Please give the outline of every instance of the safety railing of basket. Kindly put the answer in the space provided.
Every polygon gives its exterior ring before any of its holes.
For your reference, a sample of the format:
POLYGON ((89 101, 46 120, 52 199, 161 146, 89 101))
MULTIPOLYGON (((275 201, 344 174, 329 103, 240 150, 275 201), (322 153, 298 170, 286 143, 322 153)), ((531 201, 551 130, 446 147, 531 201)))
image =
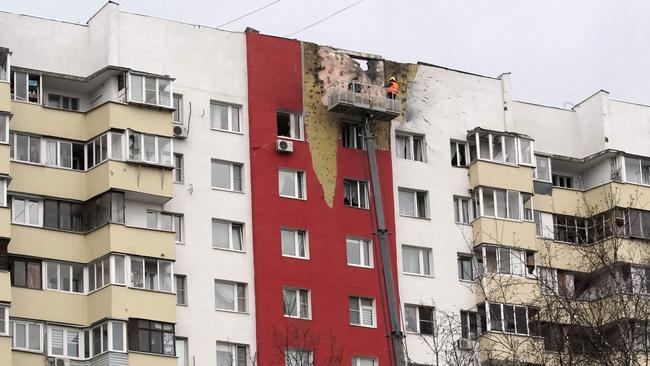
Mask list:
POLYGON ((342 83, 336 82, 329 87, 327 92, 328 104, 330 107, 338 103, 345 103, 367 105, 369 109, 377 109, 400 112, 400 100, 387 98, 385 88, 378 86, 354 82, 350 82, 345 85, 342 83))

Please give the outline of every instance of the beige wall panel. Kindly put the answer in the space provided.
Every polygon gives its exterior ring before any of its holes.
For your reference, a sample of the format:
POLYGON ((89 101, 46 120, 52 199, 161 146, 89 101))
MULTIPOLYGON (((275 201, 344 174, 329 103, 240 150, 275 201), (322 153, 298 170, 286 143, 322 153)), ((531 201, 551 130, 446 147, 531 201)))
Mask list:
POLYGON ((497 244, 533 250, 538 250, 535 241, 535 224, 532 222, 522 222, 484 217, 480 217, 472 222, 472 228, 474 241, 474 245, 478 245, 484 243, 497 244))
POLYGON ((111 251, 125 253, 134 254, 151 257, 163 258, 171 260, 175 259, 175 250, 174 233, 148 229, 144 228, 138 228, 121 225, 110 225, 110 235, 111 251))
POLYGON ((53 197, 83 201, 88 198, 85 192, 85 187, 86 173, 77 171, 16 162, 11 162, 11 174, 12 180, 9 186, 9 191, 28 193, 53 197))
POLYGON ((89 170, 84 174, 85 178, 85 186, 83 190, 85 198, 84 201, 107 191, 111 188, 109 175, 110 169, 110 164, 115 162, 109 160, 98 165, 89 170))
POLYGON ((582 192, 575 190, 554 187, 552 191, 552 196, 544 195, 535 195, 533 204, 535 210, 551 213, 570 215, 579 215, 584 212, 584 197, 582 192))
POLYGON ((116 161, 109 161, 109 168, 110 186, 119 189, 130 191, 141 192, 171 198, 173 194, 172 171, 164 168, 130 163, 124 163, 116 161))
POLYGON ((489 358, 493 360, 512 360, 513 358, 521 362, 539 363, 544 351, 543 338, 539 337, 522 336, 490 331, 482 335, 479 339, 479 351, 482 364, 489 358))
POLYGON ((163 356, 159 356, 150 354, 131 352, 128 353, 129 361, 129 366, 177 366, 178 362, 176 357, 163 356))
POLYGON ((514 304, 531 304, 540 296, 540 288, 536 279, 517 276, 494 274, 488 274, 483 280, 484 285, 477 289, 477 303, 481 303, 485 301, 487 295, 487 300, 491 302, 514 304))
POLYGON ((0 238, 11 238, 11 212, 10 208, 6 207, 0 207, 0 238))
POLYGON ((470 186, 472 189, 478 186, 485 186, 519 191, 533 193, 533 169, 529 167, 501 164, 479 160, 471 164, 469 170, 470 186))
POLYGON ((110 316, 113 316, 111 299, 113 294, 113 289, 121 286, 109 285, 86 296, 86 304, 85 313, 87 317, 86 320, 86 326, 110 316))
POLYGON ((10 316, 67 323, 84 326, 87 325, 86 318, 86 296, 84 295, 53 291, 29 289, 14 287, 12 289, 13 301, 10 311, 10 316))
POLYGON ((117 286, 111 286, 111 305, 113 310, 111 315, 118 318, 125 319, 131 317, 155 320, 174 323, 176 322, 176 298, 175 294, 146 291, 117 286))
POLYGON ((6 82, 0 82, 0 111, 10 112, 12 103, 11 102, 10 87, 10 83, 6 82))
POLYGON ((1 143, 0 144, 0 174, 5 174, 9 175, 10 173, 10 150, 11 148, 9 144, 1 143))
POLYGON ((11 341, 11 337, 7 336, 0 336, 0 365, 12 365, 12 360, 11 341))
POLYGON ((0 271, 0 302, 12 302, 12 290, 10 276, 10 272, 6 271, 0 271))
POLYGON ((85 141, 86 137, 84 133, 84 113, 60 110, 51 108, 47 108, 37 104, 22 102, 12 102, 12 111, 14 115, 11 121, 11 130, 49 136, 55 136, 69 139, 85 141))
POLYGON ((37 257, 63 260, 67 261, 85 263, 88 261, 86 253, 86 245, 84 235, 52 230, 43 229, 38 227, 34 227, 15 224, 11 225, 12 235, 12 239, 9 246, 9 253, 37 257))
POLYGON ((44 354, 34 353, 30 352, 12 351, 12 366, 42 366, 46 364, 46 358, 44 354))
POLYGON ((88 112, 87 120, 88 137, 90 138, 103 132, 107 129, 102 127, 102 121, 110 121, 111 128, 125 129, 133 129, 142 132, 165 136, 172 136, 172 111, 153 107, 119 104, 121 103, 108 103, 100 108, 107 106, 108 118, 104 115, 93 115, 93 111, 88 112))

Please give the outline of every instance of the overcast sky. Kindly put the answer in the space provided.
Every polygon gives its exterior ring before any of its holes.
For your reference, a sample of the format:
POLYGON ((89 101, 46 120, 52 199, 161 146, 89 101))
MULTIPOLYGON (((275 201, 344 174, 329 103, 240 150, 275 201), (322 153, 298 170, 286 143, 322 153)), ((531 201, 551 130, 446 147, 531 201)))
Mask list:
MULTIPOLYGON (((600 89, 609 90, 611 98, 646 104, 650 103, 650 1, 638 0, 472 0, 365 0, 320 24, 291 37, 323 44, 381 55, 388 59, 406 62, 420 61, 495 77, 504 72, 512 72, 514 99, 558 106, 569 106, 579 102, 600 89)), ((274 1, 272 0, 121 0, 120 10, 215 27, 274 1)), ((250 26, 266 34, 286 36, 359 0, 281 0, 261 11, 229 25, 225 29, 240 31, 250 26)), ((84 23, 107 1, 101 0, 1 0, 0 10, 84 23)))

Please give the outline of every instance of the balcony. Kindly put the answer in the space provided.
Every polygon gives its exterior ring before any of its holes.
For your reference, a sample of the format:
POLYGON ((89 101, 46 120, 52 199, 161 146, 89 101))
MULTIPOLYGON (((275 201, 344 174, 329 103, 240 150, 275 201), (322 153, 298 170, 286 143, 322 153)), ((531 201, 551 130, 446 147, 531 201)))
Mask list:
POLYGON ((0 82, 0 111, 6 112, 10 112, 11 110, 11 105, 10 84, 7 82, 0 82))
POLYGON ((480 336, 479 341, 479 352, 481 355, 481 364, 492 364, 489 360, 493 362, 499 360, 507 361, 515 359, 523 364, 527 362, 533 364, 538 364, 544 352, 544 340, 540 337, 495 332, 489 331, 480 336))
POLYGON ((400 100, 386 98, 384 89, 380 87, 366 84, 354 83, 348 87, 340 84, 334 84, 328 88, 327 93, 328 111, 351 115, 363 115, 371 112, 373 120, 390 121, 400 115, 401 111, 400 100))
POLYGON ((6 271, 0 271, 0 302, 11 302, 12 297, 11 296, 11 289, 10 272, 6 271))
POLYGON ((476 160, 470 165, 469 172, 470 186, 472 189, 478 186, 482 186, 505 189, 529 193, 533 193, 533 169, 526 166, 509 165, 482 160, 476 160))
POLYGON ((87 295, 45 290, 38 290, 13 287, 12 292, 14 301, 11 308, 11 316, 85 326, 109 317, 125 319, 129 317, 151 319, 175 323, 176 299, 175 294, 149 291, 128 288, 123 286, 110 285, 87 295))
POLYGON ((493 244, 511 246, 522 249, 537 251, 535 224, 534 222, 509 220, 486 217, 480 217, 472 222, 474 245, 487 244, 493 244))
MULTIPOLYGON (((12 359, 11 342, 12 338, 9 336, 0 336, 0 364, 5 365, 12 365, 12 359)), ((22 363, 16 363, 22 365, 22 363)))
POLYGON ((483 288, 477 288, 477 303, 482 303, 486 301, 498 303, 515 304, 531 304, 539 298, 540 294, 540 286, 537 279, 520 276, 505 274, 495 274, 491 273, 486 275, 483 288))
POLYGON ((129 227, 118 224, 107 224, 86 235, 82 234, 21 225, 12 225, 12 238, 10 249, 12 254, 26 255, 82 263, 88 263, 109 253, 115 252, 174 260, 175 255, 174 233, 143 228, 129 227))
POLYGON ((177 366, 178 362, 176 357, 134 352, 128 352, 128 365, 133 366, 177 366))

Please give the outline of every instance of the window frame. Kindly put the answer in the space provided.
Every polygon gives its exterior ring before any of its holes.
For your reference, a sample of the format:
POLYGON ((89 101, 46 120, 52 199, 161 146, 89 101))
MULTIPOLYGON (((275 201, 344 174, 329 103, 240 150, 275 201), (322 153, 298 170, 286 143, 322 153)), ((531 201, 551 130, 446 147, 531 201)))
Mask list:
POLYGON ((291 287, 283 287, 283 301, 284 317, 297 319, 308 320, 312 320, 312 311, 311 290, 303 288, 291 287), (287 292, 293 292, 295 297, 296 315, 290 315, 291 310, 287 306, 287 292), (303 314, 303 309, 301 301, 301 296, 304 292, 306 294, 307 302, 307 314, 303 314))
MULTIPOLYGON (((370 209, 370 205, 369 182, 367 181, 345 178, 343 180, 343 186, 344 206, 353 208, 364 209, 370 209), (348 197, 347 192, 347 187, 349 186, 351 190, 356 190, 356 194, 358 199, 358 204, 354 205, 351 198, 355 195, 352 193, 352 197, 348 197), (348 201, 346 204, 346 198, 348 201)), ((350 192, 354 193, 353 191, 350 192)))
POLYGON ((434 277, 433 257, 432 248, 409 245, 402 245, 402 273, 409 275, 421 276, 426 277, 434 277), (405 259, 404 252, 406 248, 418 251, 418 266, 421 272, 410 272, 406 271, 404 259, 405 259), (425 265, 424 267, 426 257, 428 264, 429 274, 424 273, 425 265))
POLYGON ((31 72, 23 71, 13 71, 11 74, 13 75, 11 92, 12 96, 12 101, 24 102, 34 104, 42 104, 43 86, 42 75, 31 72), (25 88, 25 99, 18 99, 16 91, 17 85, 16 79, 16 74, 26 74, 25 79, 26 83, 25 88), (38 89, 35 102, 30 100, 29 85, 29 81, 31 76, 38 76, 38 89))
POLYGON ((278 168, 278 190, 279 196, 283 198, 287 198, 299 200, 307 200, 306 175, 304 171, 300 170, 293 169, 287 168, 278 168), (280 184, 280 176, 281 172, 290 173, 294 174, 294 189, 296 193, 296 196, 282 195, 282 188, 280 184))
POLYGON ((348 236, 346 239, 346 260, 348 266, 363 268, 367 268, 371 269, 374 268, 374 258, 373 245, 372 240, 367 239, 358 237, 348 236), (350 262, 348 253, 350 248, 349 249, 348 242, 353 241, 357 242, 359 250, 359 254, 360 262, 359 264, 352 263, 350 262), (364 244, 367 244, 368 250, 368 259, 365 255, 364 250, 364 244), (364 264, 366 258, 369 264, 367 265, 364 264))
POLYGON ((167 108, 173 108, 173 79, 157 76, 149 75, 132 71, 127 73, 127 88, 128 102, 133 103, 152 105, 167 108), (133 76, 142 78, 142 100, 134 100, 132 93, 133 76), (146 80, 149 79, 155 79, 155 95, 156 103, 151 103, 147 102, 146 93, 147 95, 146 80), (169 105, 162 104, 160 92, 160 80, 165 80, 169 82, 169 105))
POLYGON ((172 261, 155 258, 129 255, 125 257, 125 270, 127 275, 125 277, 126 287, 148 291, 164 293, 175 293, 174 264, 172 261), (156 261, 156 283, 153 284, 153 288, 147 288, 147 261, 156 261), (133 282, 135 281, 133 262, 141 261, 141 267, 142 286, 138 286, 133 282), (161 271, 161 263, 165 263, 169 265, 170 275, 169 277, 170 289, 164 291, 163 286, 165 280, 163 274, 165 273, 161 271))
POLYGON ((398 204, 399 216, 406 217, 422 219, 430 219, 429 198, 429 192, 425 190, 420 190, 402 187, 398 187, 398 204), (411 194, 413 198, 413 206, 414 216, 407 213, 403 213, 401 209, 400 198, 400 193, 407 194, 411 194), (420 208, 418 204, 418 194, 424 194, 424 199, 425 207, 423 208, 424 212, 423 216, 419 215, 420 208))
POLYGON ((20 196, 11 196, 11 216, 12 220, 11 223, 21 225, 36 227, 43 227, 44 210, 43 203, 43 199, 37 199, 32 197, 20 196), (28 222, 28 218, 31 214, 31 210, 27 210, 27 202, 32 203, 36 203, 37 217, 37 223, 33 224, 28 222), (16 213, 17 209, 15 208, 16 201, 23 201, 24 209, 25 222, 17 221, 16 217, 16 213))
POLYGON ((10 159, 13 161, 29 164, 40 165, 45 165, 42 160, 43 160, 43 141, 44 139, 40 136, 26 133, 18 132, 12 132, 10 130, 8 139, 14 140, 9 142, 11 146, 10 153, 10 159), (27 139, 27 148, 26 146, 27 153, 26 160, 18 159, 16 153, 17 155, 18 143, 18 136, 25 136, 27 139), (34 156, 35 161, 32 161, 32 139, 38 140, 37 145, 39 150, 35 157, 34 156))
POLYGON ((367 149, 367 145, 364 134, 364 128, 360 122, 352 121, 341 121, 341 147, 346 148, 365 151, 367 149), (357 138, 359 136, 361 136, 361 145, 360 147, 357 138), (346 131, 346 129, 350 129, 350 131, 346 131))
POLYGON ((349 296, 348 306, 351 301, 356 301, 356 310, 359 314, 359 324, 353 323, 351 313, 352 309, 349 309, 349 325, 362 327, 369 328, 377 328, 376 300, 374 298, 358 296, 349 296), (364 324, 363 317, 363 310, 372 310, 372 325, 364 324), (368 300, 372 301, 372 306, 362 305, 360 300, 368 300))
POLYGON ((9 257, 10 268, 11 286, 14 287, 31 289, 42 290, 43 288, 43 266, 42 261, 30 258, 18 257, 9 257), (20 262, 24 263, 24 267, 25 271, 24 276, 24 281, 25 285, 17 285, 16 283, 15 262, 20 262), (33 268, 37 266, 39 270, 38 276, 33 277, 38 280, 38 286, 34 287, 29 287, 29 268, 31 263, 33 268))
POLYGON ((164 322, 138 318, 129 318, 129 341, 128 350, 132 351, 169 356, 175 357, 176 353, 176 339, 175 324, 164 322), (160 333, 161 347, 161 352, 156 352, 151 349, 152 338, 151 335, 156 333, 160 333), (170 333, 173 340, 173 349, 171 354, 165 352, 165 335, 170 335, 170 333), (147 332, 149 336, 148 335, 149 343, 144 350, 144 345, 140 344, 140 338, 141 332, 147 332), (149 323, 146 327, 142 322, 149 323), (160 326, 156 328, 156 324, 160 324, 160 326), (172 328, 170 330, 165 328, 172 328))
POLYGON ((243 134, 242 108, 241 105, 214 100, 210 100, 210 128, 211 130, 228 132, 232 133, 243 134), (228 119, 227 123, 228 127, 227 129, 223 129, 214 125, 212 107, 213 105, 228 108, 228 119), (233 129, 233 111, 235 109, 237 110, 239 125, 239 129, 237 130, 233 129))
POLYGON ((249 305, 248 284, 246 283, 226 280, 214 279, 215 299, 215 310, 233 313, 249 314, 249 305), (217 297, 216 292, 217 294, 216 285, 219 284, 232 286, 233 304, 234 309, 219 308, 218 306, 217 297), (244 310, 240 309, 239 302, 238 290, 241 285, 243 287, 244 299, 244 310))
POLYGON ((212 248, 214 249, 231 251, 244 253, 246 249, 246 241, 245 236, 244 223, 215 218, 211 219, 212 244, 212 248), (214 236, 214 223, 228 224, 228 247, 221 247, 215 245, 214 236), (233 236, 232 234, 234 226, 238 226, 240 236, 241 244, 240 242, 241 249, 236 249, 234 246, 233 236))
POLYGON ((459 168, 465 168, 470 165, 469 152, 469 147, 467 141, 456 140, 452 139, 450 142, 450 154, 452 148, 456 154, 451 156, 451 166, 459 168), (462 160, 461 161, 460 155, 461 157, 461 150, 463 153, 465 164, 460 164, 462 160))
POLYGON ((172 175, 173 179, 173 183, 180 184, 184 184, 184 155, 181 153, 173 153, 173 173, 172 175))
MULTIPOLYGON (((46 352, 48 357, 56 357, 73 359, 77 360, 81 360, 85 359, 84 354, 85 349, 84 334, 84 329, 82 328, 63 327, 63 326, 48 325, 46 334, 47 344, 47 348, 46 352), (62 348, 63 354, 54 354, 52 350, 53 348, 52 334, 54 330, 61 331, 62 333, 62 340, 63 346, 62 348), (76 332, 78 336, 77 352, 78 356, 73 356, 69 354, 69 333, 76 332)), ((90 341, 89 346, 93 343, 90 341)))
POLYGON ((37 353, 41 353, 44 351, 43 328, 43 323, 34 321, 21 320, 15 319, 11 319, 10 323, 12 339, 11 344, 13 349, 29 352, 37 353), (25 326, 25 347, 16 346, 16 341, 17 337, 16 326, 21 325, 25 326), (39 343, 37 349, 31 348, 30 339, 30 326, 38 326, 38 331, 39 343))
POLYGON ((435 318, 436 310, 434 306, 422 305, 408 304, 404 304, 404 322, 405 332, 414 334, 418 334, 422 336, 435 336, 435 318), (416 331, 408 328, 407 320, 406 312, 407 314, 407 308, 415 311, 415 315, 416 331), (432 320, 430 321, 421 319, 421 315, 420 313, 421 309, 426 309, 432 311, 432 320), (422 322, 427 322, 431 323, 432 334, 422 333, 422 322))
POLYGON ((486 302, 487 306, 485 307, 488 309, 487 314, 488 318, 486 323, 489 331, 493 331, 508 334, 521 335, 526 336, 531 335, 530 326, 529 311, 529 307, 525 306, 505 303, 490 303, 486 302), (525 309, 525 313, 526 333, 522 333, 518 332, 516 310, 517 308, 521 309, 521 308, 525 309), (500 308, 500 317, 499 321, 502 329, 493 329, 492 324, 492 309, 489 307, 492 305, 498 305, 500 308), (512 307, 513 311, 514 328, 514 332, 510 332, 506 330, 506 326, 505 307, 512 307))
POLYGON ((287 348, 285 351, 285 366, 308 366, 303 364, 305 354, 309 359, 308 364, 313 366, 313 351, 309 350, 293 348, 287 348), (290 354, 296 354, 291 356, 290 354))
POLYGON ((221 365, 219 355, 219 346, 228 347, 228 352, 230 355, 229 366, 239 366, 241 361, 239 357, 238 351, 243 348, 247 357, 243 361, 245 365, 248 365, 249 345, 243 344, 217 340, 216 345, 216 355, 217 365, 221 365))
POLYGON ((211 180, 210 185, 211 189, 216 190, 239 193, 244 193, 244 167, 243 163, 235 162, 212 158, 211 161, 211 167, 210 174, 211 180), (228 165, 229 169, 229 186, 228 188, 216 186, 214 184, 213 178, 213 174, 214 164, 228 165), (235 167, 239 167, 239 184, 241 189, 236 189, 235 167))
POLYGON ((454 210, 454 220, 456 224, 466 225, 470 225, 473 220, 475 219, 472 208, 473 206, 472 198, 470 197, 457 196, 453 196, 454 210), (466 215, 467 217, 467 221, 464 221, 464 211, 463 202, 466 201, 467 205, 467 211, 466 215))
POLYGON ((457 253, 458 275, 459 281, 464 282, 471 282, 473 283, 477 276, 477 269, 475 268, 474 259, 473 255, 466 253, 457 253), (470 269, 469 278, 464 278, 465 271, 464 270, 464 266, 461 264, 466 262, 469 261, 469 267, 470 269))
POLYGON ((9 306, 4 304, 0 304, 0 309, 2 310, 2 314, 0 319, 4 327, 0 329, 0 336, 7 336, 11 334, 10 327, 10 321, 9 314, 10 310, 9 306))
POLYGON ((176 295, 176 305, 179 306, 188 306, 187 282, 187 275, 181 274, 174 274, 174 288, 176 295), (179 288, 178 284, 179 278, 183 284, 182 289, 183 290, 179 290, 179 288), (179 297, 179 291, 183 291, 181 297, 182 301, 180 302, 178 301, 179 297))
POLYGON ((157 165, 167 167, 173 167, 174 143, 174 139, 170 137, 150 134, 128 129, 126 131, 126 140, 125 147, 126 153, 124 161, 134 163, 157 165), (160 153, 160 139, 165 139, 169 140, 169 164, 162 163, 162 157, 160 153), (154 152, 154 160, 147 160, 145 150, 145 137, 154 139, 154 144, 153 148, 154 152), (132 150, 130 144, 131 136, 138 136, 137 139, 139 142, 139 156, 132 157, 132 150))
POLYGON ((403 131, 395 131, 395 153, 396 158, 407 160, 422 162, 427 162, 426 151, 425 147, 426 143, 425 135, 412 133, 403 131), (398 145, 397 140, 398 138, 407 139, 405 146, 408 150, 405 156, 400 156, 400 150, 397 149, 398 145), (420 140, 419 147, 419 152, 421 159, 416 159, 416 146, 415 141, 420 140))
MULTIPOLYGON (((524 220, 525 214, 523 198, 523 195, 529 193, 505 189, 481 186, 475 188, 472 195, 473 197, 473 201, 475 218, 484 217, 518 222, 525 221, 532 221, 528 219, 524 220), (494 215, 489 215, 485 214, 485 199, 484 201, 485 194, 485 190, 492 190, 492 198, 494 215), (510 193, 516 193, 518 198, 518 212, 519 218, 513 218, 510 205, 510 193), (503 192, 506 198, 505 205, 505 217, 499 216, 500 207, 497 192, 503 192)), ((532 196, 531 198, 531 209, 534 213, 534 208, 532 205, 532 196)), ((533 221, 534 219, 534 214, 533 215, 533 221)))
POLYGON ((539 181, 542 182, 551 183, 552 185, 552 164, 550 156, 538 154, 534 154, 535 160, 535 162, 533 174, 533 180, 539 181), (538 169, 539 165, 537 161, 539 159, 543 159, 547 161, 548 177, 539 177, 538 169))
POLYGON ((0 133, 0 137, 4 135, 4 139, 0 138, 0 143, 9 144, 13 144, 13 141, 10 142, 10 114, 9 114, 5 112, 0 112, 0 129, 1 129, 0 133))
MULTIPOLYGON (((7 51, 2 51, 4 52, 0 52, 0 60, 4 58, 5 72, 5 78, 3 79, 0 78, 0 82, 5 82, 10 83, 11 79, 12 72, 11 69, 11 53, 7 51)), ((0 61, 0 65, 2 64, 0 61)))
POLYGON ((304 122, 303 113, 299 112, 293 112, 278 110, 276 113, 276 128, 278 115, 283 114, 289 116, 289 131, 290 136, 284 136, 280 135, 276 132, 277 138, 281 139, 285 139, 297 141, 304 141, 305 139, 304 122), (298 128, 299 136, 294 136, 296 131, 296 125, 298 128))
POLYGON ((280 230, 281 252, 283 257, 294 258, 306 260, 310 260, 309 245, 309 235, 307 230, 296 228, 286 227, 282 227, 280 230), (284 252, 284 245, 283 238, 284 240, 283 232, 294 232, 294 247, 295 255, 288 254, 284 252), (298 255, 299 252, 300 240, 299 238, 301 234, 303 235, 304 247, 305 256, 298 255))
POLYGON ((352 356, 351 358, 352 366, 362 366, 362 361, 372 361, 372 366, 377 366, 378 362, 377 358, 361 356, 352 356))
POLYGON ((86 294, 86 282, 85 278, 86 276, 87 266, 83 264, 78 263, 54 261, 47 260, 42 262, 42 272, 45 278, 43 289, 50 291, 60 292, 83 295, 86 294), (81 267, 81 291, 74 291, 74 271, 75 267, 81 267), (62 265, 66 265, 69 266, 69 274, 68 283, 69 290, 63 290, 62 287, 63 282, 62 269, 62 265), (56 274, 57 288, 51 288, 50 283, 49 270, 50 266, 56 266, 56 274))
POLYGON ((172 106, 170 106, 176 110, 172 113, 172 123, 180 125, 184 125, 183 118, 183 95, 178 93, 172 93, 172 106), (178 106, 175 106, 175 101, 178 100, 178 106), (177 121, 176 116, 180 117, 177 121))
POLYGON ((53 93, 47 93, 47 107, 52 108, 68 111, 80 111, 80 99, 77 97, 53 93), (69 108, 65 108, 65 102, 66 98, 68 100, 68 104, 69 108), (73 109, 73 102, 76 102, 77 109, 73 109), (55 101, 57 102, 57 107, 51 104, 55 101))

